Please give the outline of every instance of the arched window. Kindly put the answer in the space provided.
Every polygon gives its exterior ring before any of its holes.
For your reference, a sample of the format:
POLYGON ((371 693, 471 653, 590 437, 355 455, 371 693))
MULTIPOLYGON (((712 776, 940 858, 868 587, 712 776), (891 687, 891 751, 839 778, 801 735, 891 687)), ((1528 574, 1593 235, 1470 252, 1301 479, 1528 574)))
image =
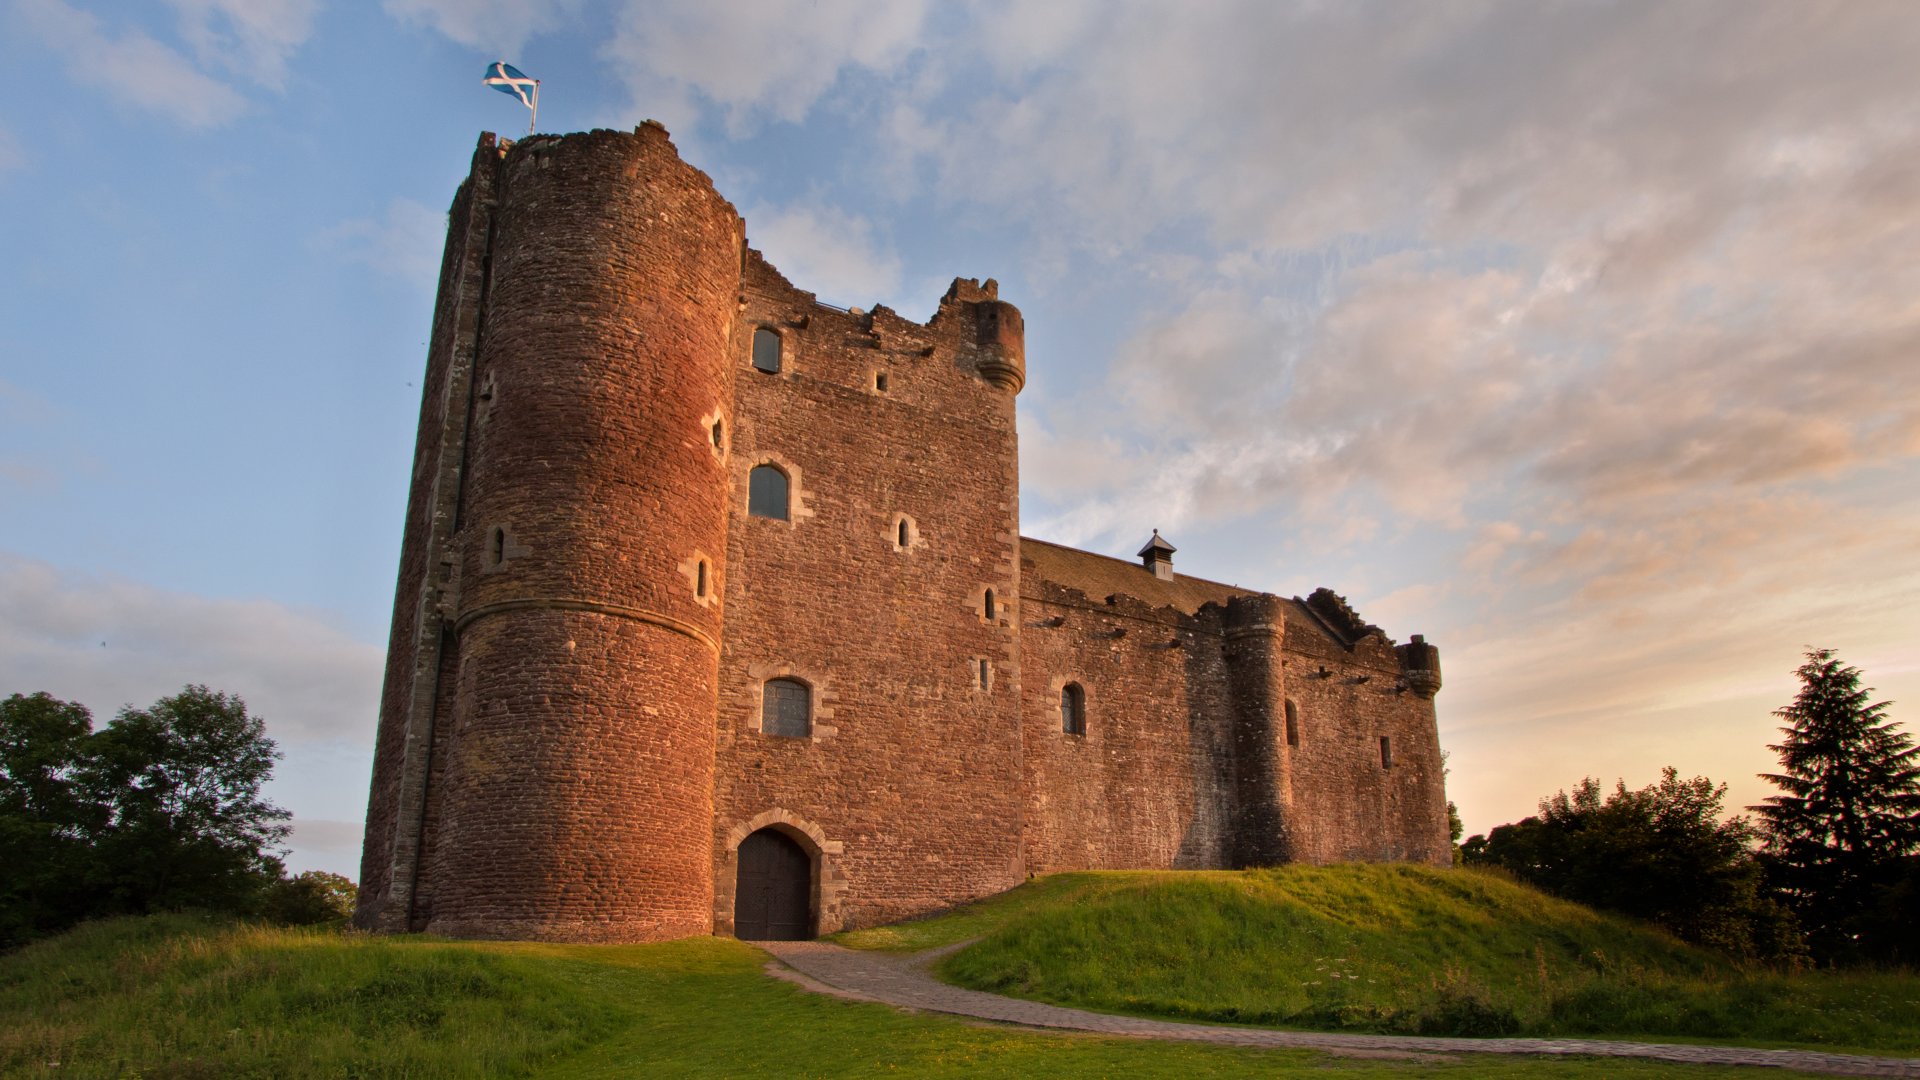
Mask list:
POLYGON ((904 518, 898 523, 897 532, 897 542, 899 547, 904 548, 909 546, 909 528, 908 523, 904 518))
POLYGON ((1285 733, 1287 745, 1294 747, 1299 746, 1300 742, 1297 707, 1293 700, 1289 699, 1285 701, 1285 733))
POLYGON ((1076 735, 1084 735, 1086 722, 1085 709, 1085 692, 1078 683, 1069 683, 1062 687, 1060 705, 1063 731, 1067 734, 1076 735))
POLYGON ((755 368, 765 373, 779 373, 782 369, 782 340, 780 334, 770 329, 762 327, 755 330, 753 338, 752 353, 752 363, 755 368))
POLYGON ((790 678, 777 678, 768 681, 764 686, 761 730, 768 735, 802 738, 810 735, 811 698, 810 689, 806 683, 790 678))
POLYGON ((749 515, 784 520, 789 520, 789 479, 786 473, 776 466, 763 464, 755 467, 751 470, 749 481, 749 515))
POLYGON ((705 599, 708 591, 708 563, 704 558, 696 563, 696 577, 695 590, 696 598, 705 599))
POLYGON ((711 445, 715 451, 724 451, 724 429, 723 422, 719 419, 715 419, 711 426, 710 433, 711 445))
POLYGON ((503 527, 495 527, 491 532, 489 543, 488 558, 488 565, 496 567, 500 566, 505 561, 506 537, 503 527))
POLYGON ((993 590, 990 588, 985 591, 983 607, 985 620, 991 622, 996 619, 997 613, 996 598, 993 590))

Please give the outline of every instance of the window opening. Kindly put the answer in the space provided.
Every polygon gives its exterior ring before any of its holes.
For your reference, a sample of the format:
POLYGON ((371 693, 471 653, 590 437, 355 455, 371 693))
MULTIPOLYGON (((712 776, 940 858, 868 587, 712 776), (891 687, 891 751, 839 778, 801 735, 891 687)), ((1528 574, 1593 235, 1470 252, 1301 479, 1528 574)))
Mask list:
POLYGON ((876 391, 882 393, 887 392, 889 385, 889 381, 888 374, 884 372, 877 372, 874 376, 874 387, 876 391))
POLYGON ((1292 747, 1299 746, 1298 714, 1295 702, 1290 699, 1285 702, 1285 731, 1287 744, 1292 747))
POLYGON ((504 562, 506 534, 503 527, 496 527, 491 531, 489 551, 489 565, 498 566, 504 562))
POLYGON ((763 701, 762 731, 770 735, 801 738, 810 735, 810 689, 803 681, 787 678, 770 679, 764 686, 763 701))
POLYGON ((1085 697, 1083 689, 1076 683, 1069 683, 1062 687, 1060 705, 1063 731, 1067 734, 1076 735, 1085 735, 1085 697))
POLYGON ((984 618, 990 622, 995 620, 997 616, 996 603, 994 591, 990 588, 985 591, 984 598, 984 618))
POLYGON ((763 327, 755 329, 752 348, 752 363, 755 368, 765 373, 779 373, 782 369, 782 338, 777 332, 763 327))
POLYGON ((1380 758, 1382 768, 1390 769, 1393 765, 1390 737, 1384 735, 1379 737, 1380 758))
POLYGON ((712 424, 710 433, 712 446, 716 450, 722 450, 724 446, 724 430, 722 421, 717 419, 712 424))
POLYGON ((758 465, 751 470, 749 481, 749 515, 784 520, 789 520, 789 480, 785 472, 773 465, 758 465))
POLYGON ((990 666, 988 660, 982 659, 978 663, 978 674, 979 686, 981 690, 989 690, 990 666))
POLYGON ((898 539, 897 542, 901 548, 905 548, 909 546, 909 531, 907 522, 904 519, 898 523, 897 532, 898 539))
POLYGON ((697 562, 696 569, 696 598, 706 599, 708 588, 708 563, 703 559, 697 562))

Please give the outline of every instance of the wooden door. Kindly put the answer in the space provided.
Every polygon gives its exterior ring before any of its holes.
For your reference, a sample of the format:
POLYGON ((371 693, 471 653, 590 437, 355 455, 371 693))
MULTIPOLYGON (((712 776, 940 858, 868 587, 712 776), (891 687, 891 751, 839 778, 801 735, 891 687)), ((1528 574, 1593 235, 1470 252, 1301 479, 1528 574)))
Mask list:
POLYGON ((805 940, 813 937, 810 913, 812 889, 812 859, 796 841, 771 828, 752 833, 738 848, 738 874, 735 897, 735 937, 745 940, 805 940))

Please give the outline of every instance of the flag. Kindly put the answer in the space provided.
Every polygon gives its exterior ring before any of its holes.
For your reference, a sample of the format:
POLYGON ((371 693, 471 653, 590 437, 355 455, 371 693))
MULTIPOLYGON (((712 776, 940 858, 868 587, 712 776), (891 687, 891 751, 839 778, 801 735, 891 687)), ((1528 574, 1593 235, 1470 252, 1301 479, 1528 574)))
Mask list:
POLYGON ((502 92, 514 96, 530 109, 534 107, 534 97, 537 92, 538 81, 528 77, 515 68, 503 62, 495 62, 489 66, 482 83, 502 92))

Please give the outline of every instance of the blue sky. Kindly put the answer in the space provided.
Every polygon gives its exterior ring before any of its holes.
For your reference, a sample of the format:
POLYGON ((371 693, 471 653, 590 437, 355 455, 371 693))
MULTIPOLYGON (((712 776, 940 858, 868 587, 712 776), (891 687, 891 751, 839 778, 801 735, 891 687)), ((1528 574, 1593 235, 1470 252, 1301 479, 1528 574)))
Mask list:
POLYGON ((1420 631, 1443 648, 1442 735, 1470 831, 1514 819, 1587 774, 1645 785, 1666 765, 1730 782, 1735 805, 1761 798, 1775 721, 1805 647, 1836 647, 1910 722, 1920 677, 1920 64, 1920 23, 1907 3, 1138 3, 724 2, 177 0, 132 4, 0 0, 14 76, 0 124, 0 692, 47 690, 108 715, 195 681, 244 695, 286 750, 274 793, 297 814, 292 865, 353 873, 444 211, 481 130, 524 134, 526 110, 478 82, 495 58, 542 79, 541 131, 661 122, 745 215, 750 242, 821 299, 926 317, 952 276, 996 277, 1027 317, 1030 384, 1020 398, 1024 532, 1126 556, 1157 526, 1178 547, 1181 571, 1291 594, 1328 584, 1399 639, 1420 631))

